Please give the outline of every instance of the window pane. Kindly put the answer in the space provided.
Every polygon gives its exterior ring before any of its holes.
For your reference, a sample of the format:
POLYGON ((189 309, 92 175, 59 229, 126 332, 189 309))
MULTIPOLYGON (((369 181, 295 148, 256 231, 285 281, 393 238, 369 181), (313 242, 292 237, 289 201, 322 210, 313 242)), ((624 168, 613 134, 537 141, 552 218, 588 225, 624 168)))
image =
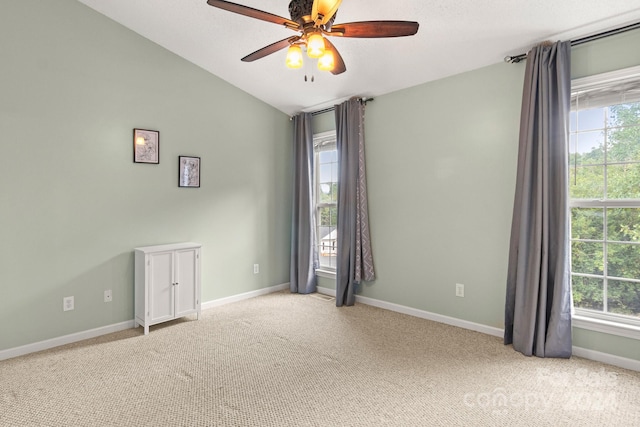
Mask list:
POLYGON ((320 189, 318 197, 320 203, 333 203, 337 202, 337 183, 333 182, 334 183, 324 183, 320 184, 320 189))
POLYGON ((576 142, 574 147, 577 153, 575 159, 572 159, 574 164, 580 165, 583 164, 603 164, 605 160, 604 155, 604 134, 602 130, 586 132, 576 134, 576 142))
POLYGON ((613 313, 640 317, 640 283, 615 280, 610 280, 608 283, 608 311, 613 313))
POLYGON ((633 164, 613 165, 609 165, 607 168, 607 198, 612 199, 640 199, 640 163, 631 163, 633 164))
POLYGON ((575 241, 572 244, 571 260, 573 273, 592 274, 602 275, 604 262, 603 257, 603 243, 598 243, 575 241))
POLYGON ((572 238, 575 239, 600 240, 604 240, 603 226, 604 222, 603 213, 604 213, 603 209, 597 208, 571 208, 571 220, 572 238))
MULTIPOLYGON (((324 226, 335 226, 337 223, 337 207, 322 207, 318 209, 318 216, 317 220, 322 228, 324 226)), ((318 236, 321 237, 323 236, 318 236)))
POLYGON ((609 241, 627 241, 640 242, 640 209, 636 208, 611 208, 607 210, 607 233, 609 241))
POLYGON ((570 114, 570 132, 575 132, 577 129, 577 112, 575 111, 571 111, 570 114))
POLYGON ((319 154, 319 162, 322 163, 326 163, 337 162, 337 151, 335 150, 331 150, 329 151, 321 151, 319 154))
POLYGON ((327 164, 321 164, 319 174, 320 178, 320 182, 327 183, 336 182, 338 181, 337 170, 337 163, 329 163, 327 164))
POLYGON ((612 129, 607 131, 608 162, 612 163, 623 162, 629 162, 640 161, 640 126, 634 126, 612 129))
POLYGON ((319 240, 320 241, 329 234, 330 234, 333 228, 334 227, 328 226, 321 226, 319 227, 318 228, 318 235, 317 237, 319 240))
POLYGON ((608 275, 616 277, 625 278, 640 279, 640 245, 634 244, 625 244, 609 243, 607 246, 607 257, 608 275))
POLYGON ((326 256, 319 256, 319 263, 321 267, 335 270, 337 265, 336 264, 336 258, 335 253, 334 255, 326 256))
POLYGON ((330 164, 321 164, 320 163, 318 172, 319 176, 319 181, 322 183, 331 182, 333 181, 332 176, 332 164, 328 163, 330 164))
POLYGON ((604 196, 604 166, 578 166, 570 165, 570 197, 574 199, 602 199, 604 196))
POLYGON ((605 108, 594 108, 596 109, 579 110, 577 117, 577 127, 578 131, 592 130, 596 129, 600 129, 604 128, 605 122, 605 108))
POLYGON ((604 307, 603 302, 603 297, 604 293, 603 288, 603 280, 601 279, 573 276, 572 277, 572 289, 573 293, 574 307, 579 308, 603 311, 604 307))
POLYGON ((608 110, 608 125, 613 127, 622 126, 627 126, 640 125, 640 101, 635 103, 629 103, 610 106, 608 110))
POLYGON ((318 250, 320 265, 323 267, 328 267, 335 268, 335 259, 337 252, 336 250, 337 246, 337 235, 336 226, 331 227, 320 227, 320 232, 318 237, 319 241, 319 252, 318 250))
POLYGON ((333 182, 331 186, 331 202, 333 203, 337 203, 338 199, 338 184, 337 182, 333 182))

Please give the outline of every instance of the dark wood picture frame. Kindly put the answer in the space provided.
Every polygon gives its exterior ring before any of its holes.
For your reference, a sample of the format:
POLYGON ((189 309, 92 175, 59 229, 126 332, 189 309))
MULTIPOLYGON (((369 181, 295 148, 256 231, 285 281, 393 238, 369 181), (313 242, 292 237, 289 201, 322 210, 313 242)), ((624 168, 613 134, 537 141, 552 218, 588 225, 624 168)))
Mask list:
POLYGON ((159 131, 135 128, 133 131, 133 159, 134 163, 138 163, 159 164, 159 160, 160 140, 159 131))
POLYGON ((200 186, 200 176, 201 158, 192 156, 179 156, 178 169, 179 170, 178 183, 178 187, 199 188, 200 186))

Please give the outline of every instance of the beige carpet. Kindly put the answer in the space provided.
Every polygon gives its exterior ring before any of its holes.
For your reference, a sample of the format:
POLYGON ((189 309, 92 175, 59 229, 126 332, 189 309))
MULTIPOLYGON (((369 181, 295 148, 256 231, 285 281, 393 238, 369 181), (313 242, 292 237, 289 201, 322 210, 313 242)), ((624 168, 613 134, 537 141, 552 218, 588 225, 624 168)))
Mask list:
POLYGON ((207 310, 200 321, 185 319, 153 327, 146 337, 139 328, 0 362, 0 426, 468 426, 640 426, 640 373, 575 358, 568 361, 524 357, 493 337, 364 305, 337 309, 334 302, 313 295, 303 296, 282 292, 207 310))

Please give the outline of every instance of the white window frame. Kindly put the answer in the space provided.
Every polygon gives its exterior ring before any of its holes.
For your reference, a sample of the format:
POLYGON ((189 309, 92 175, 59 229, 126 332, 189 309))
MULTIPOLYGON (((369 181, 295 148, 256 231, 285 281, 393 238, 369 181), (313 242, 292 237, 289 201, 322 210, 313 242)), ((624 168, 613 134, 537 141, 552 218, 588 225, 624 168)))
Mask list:
MULTIPOLYGON (((640 319, 606 312, 600 312, 578 308, 573 309, 572 323, 574 327, 640 340, 640 319)), ((619 80, 637 77, 640 78, 640 66, 637 66, 616 71, 572 80, 572 94, 596 86, 603 86, 619 80)), ((640 207, 640 200, 569 200, 569 209, 574 207, 595 208, 603 208, 605 213, 607 208, 616 207, 631 207, 636 208, 640 207)), ((605 264, 603 276, 608 277, 605 264)), ((605 226, 603 240, 607 239, 605 226)))
MULTIPOLYGON (((316 198, 319 191, 319 182, 316 173, 319 169, 318 167, 319 159, 319 151, 316 151, 316 146, 324 144, 336 144, 336 131, 332 130, 315 134, 313 135, 314 155, 314 207, 316 211, 316 224, 314 224, 316 231, 319 229, 319 223, 320 219, 318 213, 320 206, 317 202, 316 198)), ((317 276, 323 277, 331 279, 335 279, 336 275, 336 270, 337 269, 325 266, 321 266, 315 270, 317 276)), ((318 241, 316 247, 320 248, 321 243, 318 241)), ((320 239, 321 236, 318 234, 317 238, 320 239)), ((327 204, 322 204, 322 206, 327 206, 327 204)), ((337 209, 337 200, 335 205, 337 209)))

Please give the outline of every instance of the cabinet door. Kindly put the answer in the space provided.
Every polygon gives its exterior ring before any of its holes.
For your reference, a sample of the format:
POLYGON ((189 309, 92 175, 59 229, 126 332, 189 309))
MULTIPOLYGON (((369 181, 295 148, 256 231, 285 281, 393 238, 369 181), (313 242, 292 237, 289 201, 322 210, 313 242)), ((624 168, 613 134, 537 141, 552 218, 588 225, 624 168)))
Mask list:
POLYGON ((176 250, 175 257, 175 277, 178 284, 175 288, 176 302, 176 317, 178 317, 195 312, 198 305, 198 280, 199 270, 198 257, 199 253, 198 249, 176 250))
POLYGON ((150 322, 154 323, 172 319, 176 316, 174 316, 173 256, 173 252, 162 252, 148 255, 150 259, 149 279, 149 298, 150 322))

